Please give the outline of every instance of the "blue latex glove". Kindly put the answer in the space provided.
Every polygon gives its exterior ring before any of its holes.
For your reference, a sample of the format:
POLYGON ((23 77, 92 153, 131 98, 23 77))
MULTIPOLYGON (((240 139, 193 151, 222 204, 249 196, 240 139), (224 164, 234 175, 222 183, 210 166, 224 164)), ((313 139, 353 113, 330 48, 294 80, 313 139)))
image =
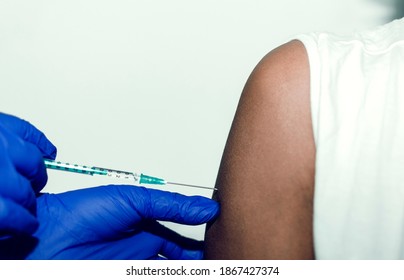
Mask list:
POLYGON ((35 217, 36 205, 36 201, 35 194, 39 192, 45 185, 47 181, 47 175, 45 166, 43 162, 43 157, 54 159, 56 155, 56 147, 47 139, 43 133, 27 122, 11 115, 0 113, 0 238, 6 236, 16 234, 31 234, 38 228, 38 222, 35 217))
POLYGON ((182 237, 159 224, 156 220, 172 221, 177 223, 193 225, 205 223, 212 220, 217 216, 219 209, 217 202, 201 196, 185 196, 180 194, 126 185, 111 185, 71 191, 59 194, 42 194, 37 201, 38 208, 37 213, 40 222, 40 226, 33 238, 25 237, 16 238, 8 243, 3 242, 3 254, 0 248, 0 257, 19 258, 21 256, 12 256, 13 253, 27 254, 26 258, 31 259, 156 259, 162 258, 175 259, 199 259, 203 257, 202 242, 182 237))

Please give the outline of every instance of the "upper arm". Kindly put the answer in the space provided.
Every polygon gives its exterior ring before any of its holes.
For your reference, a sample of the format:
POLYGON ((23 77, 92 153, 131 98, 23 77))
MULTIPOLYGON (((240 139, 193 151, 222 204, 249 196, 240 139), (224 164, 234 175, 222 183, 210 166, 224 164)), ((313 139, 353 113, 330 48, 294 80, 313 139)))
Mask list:
POLYGON ((303 44, 297 41, 292 41, 268 53, 256 67, 245 85, 226 145, 219 171, 216 184, 217 191, 214 196, 221 204, 221 214, 214 224, 209 226, 206 235, 206 257, 213 259, 305 259, 314 257, 312 230, 315 149, 314 144, 310 108, 310 80, 308 58, 303 44))

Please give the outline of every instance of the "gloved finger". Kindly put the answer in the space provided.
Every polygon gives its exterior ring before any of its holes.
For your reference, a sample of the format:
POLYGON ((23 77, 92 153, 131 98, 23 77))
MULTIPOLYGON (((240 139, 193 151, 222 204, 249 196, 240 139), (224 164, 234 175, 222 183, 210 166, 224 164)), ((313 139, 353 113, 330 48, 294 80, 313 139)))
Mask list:
MULTIPOLYGON (((50 248, 42 249, 40 243, 38 250, 34 251, 29 257, 29 259, 44 259, 75 260, 79 259, 84 260, 140 260, 155 259, 163 243, 163 239, 161 238, 146 232, 140 232, 134 235, 120 239, 110 240, 104 240, 96 242, 87 242, 87 241, 77 244, 73 244, 69 243, 63 244, 67 238, 63 239, 57 239, 57 242, 52 246, 50 248)), ((52 245, 53 236, 49 236, 45 243, 51 241, 52 245)), ((41 239, 41 235, 36 237, 41 239)), ((77 242, 77 238, 73 239, 77 242)))
POLYGON ((87 242, 83 244, 72 246, 65 246, 64 248, 53 251, 56 246, 56 248, 61 244, 58 244, 52 248, 42 252, 33 252, 29 258, 32 259, 42 259, 47 258, 45 254, 49 254, 52 259, 65 259, 110 260, 144 260, 169 259, 202 259, 202 252, 192 252, 188 249, 181 248, 180 245, 174 243, 166 240, 162 237, 143 231, 131 236, 121 239, 92 243, 87 242))
POLYGON ((160 251, 160 254, 168 259, 175 260, 202 260, 203 258, 203 250, 201 249, 194 249, 196 250, 188 249, 184 248, 175 243, 170 241, 171 240, 166 240, 163 244, 163 245, 160 251))
POLYGON ((11 200, 0 196, 0 237, 3 236, 13 234, 33 234, 38 227, 38 222, 34 216, 24 208, 17 204, 11 200))
POLYGON ((0 196, 7 198, 27 209, 34 215, 36 211, 36 200, 34 192, 30 181, 26 177, 19 173, 13 161, 8 154, 10 150, 6 150, 4 146, 11 146, 7 142, 5 138, 3 133, 1 133, 2 128, 0 126, 0 154, 2 155, 0 158, 0 196))
POLYGON ((45 185, 47 181, 47 175, 46 168, 43 161, 43 157, 37 147, 32 144, 28 142, 25 142, 20 138, 15 135, 10 131, 0 124, 0 131, 1 137, 7 148, 8 149, 3 152, 8 155, 16 170, 30 181, 33 188, 35 192, 39 192, 45 185))
POLYGON ((22 139, 36 146, 41 152, 44 157, 52 159, 56 159, 57 150, 55 146, 50 142, 43 132, 39 130, 34 126, 28 122, 17 117, 8 114, 0 113, 0 123, 6 128, 14 133, 22 139))
POLYGON ((137 234, 127 238, 104 243, 93 246, 91 248, 87 248, 80 254, 87 254, 82 256, 86 259, 117 259, 122 260, 126 259, 149 260, 163 259, 182 260, 201 260, 203 257, 203 253, 201 249, 197 249, 193 250, 189 248, 185 248, 173 241, 164 239, 164 237, 145 232, 141 232, 137 234))
POLYGON ((45 165, 43 161, 43 157, 35 146, 29 143, 25 143, 18 149, 10 149, 10 156, 12 159, 16 169, 19 173, 28 179, 31 183, 32 188, 37 194, 47 184, 48 177, 45 165))
POLYGON ((160 223, 156 221, 148 221, 144 223, 143 229, 151 235, 161 239, 162 239, 161 245, 159 249, 159 255, 165 258, 170 259, 180 259, 184 260, 189 259, 203 259, 203 250, 204 246, 202 241, 195 240, 188 237, 183 236, 169 228, 160 223))
POLYGON ((0 162, 0 166, 1 170, 0 175, 0 196, 7 199, 11 200, 15 203, 28 210, 31 214, 35 215, 36 211, 36 198, 30 182, 23 176, 16 171, 13 167, 6 167, 12 163, 7 163, 5 159, 1 157, 0 162))
POLYGON ((181 194, 170 192, 144 188, 142 187, 125 187, 125 192, 133 202, 134 210, 138 212, 143 218, 156 220, 169 221, 184 224, 193 225, 202 224, 210 221, 218 215, 219 211, 219 206, 217 202, 202 196, 186 196, 181 194))

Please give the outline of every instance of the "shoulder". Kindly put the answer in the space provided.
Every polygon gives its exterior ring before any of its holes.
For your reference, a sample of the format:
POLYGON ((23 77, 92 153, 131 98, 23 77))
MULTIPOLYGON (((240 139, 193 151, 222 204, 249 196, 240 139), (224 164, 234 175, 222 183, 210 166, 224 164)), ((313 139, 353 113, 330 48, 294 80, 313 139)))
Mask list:
POLYGON ((265 55, 252 72, 245 86, 243 95, 253 95, 253 99, 259 102, 263 102, 268 101, 271 107, 279 107, 286 108, 291 106, 299 108, 299 104, 308 102, 310 94, 310 70, 307 52, 303 43, 297 40, 293 40, 274 49, 265 55))
POLYGON ((264 57, 256 67, 255 71, 264 70, 269 70, 272 68, 277 67, 278 70, 287 70, 291 71, 298 70, 295 68, 301 68, 307 61, 307 55, 305 47, 301 41, 297 40, 294 40, 281 45, 271 51, 266 55, 264 57))
POLYGON ((308 85, 309 81, 309 65, 308 58, 305 47, 300 41, 294 40, 280 46, 271 51, 266 55, 263 58, 257 65, 253 71, 247 83, 253 82, 258 83, 262 86, 270 88, 275 88, 279 90, 279 87, 287 89, 288 86, 297 85, 303 83, 308 85))

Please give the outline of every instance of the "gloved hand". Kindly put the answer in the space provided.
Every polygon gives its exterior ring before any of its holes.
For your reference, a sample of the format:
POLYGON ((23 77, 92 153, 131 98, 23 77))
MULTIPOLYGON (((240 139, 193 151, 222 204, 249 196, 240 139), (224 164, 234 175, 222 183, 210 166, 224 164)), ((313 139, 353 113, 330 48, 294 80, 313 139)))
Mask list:
POLYGON ((30 245, 33 249, 25 258, 32 259, 158 259, 162 258, 175 259, 199 259, 203 258, 201 242, 182 237, 159 224, 156 220, 172 221, 177 223, 193 225, 205 223, 215 218, 219 210, 218 204, 213 200, 199 196, 185 196, 180 194, 134 186, 118 185, 111 185, 71 191, 59 194, 42 194, 37 201, 38 208, 37 213, 40 225, 34 236, 37 240, 18 239, 14 241, 15 247, 3 243, 3 248, 8 247, 9 252, 17 252, 16 248, 27 252, 30 245))
POLYGON ((6 114, 0 113, 0 238, 8 235, 19 234, 31 234, 38 228, 38 223, 35 217, 36 205, 35 193, 39 192, 45 185, 47 181, 47 175, 45 166, 43 162, 43 157, 54 159, 56 155, 56 147, 46 138, 44 134, 29 123, 16 117, 6 114))

